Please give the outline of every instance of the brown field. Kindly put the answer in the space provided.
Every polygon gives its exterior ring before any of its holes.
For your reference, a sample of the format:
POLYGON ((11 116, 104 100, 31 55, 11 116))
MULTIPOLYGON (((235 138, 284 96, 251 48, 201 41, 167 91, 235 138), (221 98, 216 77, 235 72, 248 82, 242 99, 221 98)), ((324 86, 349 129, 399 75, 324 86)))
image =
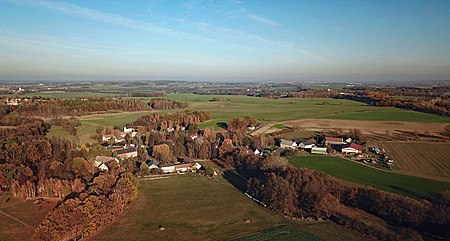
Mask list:
POLYGON ((411 140, 417 138, 435 140, 445 138, 440 134, 448 123, 432 123, 410 122, 388 121, 378 121, 356 120, 321 119, 307 119, 303 120, 300 120, 281 122, 284 126, 301 128, 306 131, 336 130, 345 131, 354 128, 360 129, 363 133, 376 140, 411 140), (427 131, 427 136, 423 135, 427 131))
POLYGON ((378 142, 370 142, 369 145, 375 145, 385 149, 389 155, 395 162, 395 171, 404 174, 413 175, 438 180, 450 182, 450 143, 411 142, 378 142))
POLYGON ((55 199, 46 199, 38 202, 34 199, 28 199, 28 200, 13 198, 7 193, 2 193, 0 196, 0 240, 28 240, 32 237, 34 230, 42 221, 46 217, 47 213, 55 207, 58 201, 55 199))

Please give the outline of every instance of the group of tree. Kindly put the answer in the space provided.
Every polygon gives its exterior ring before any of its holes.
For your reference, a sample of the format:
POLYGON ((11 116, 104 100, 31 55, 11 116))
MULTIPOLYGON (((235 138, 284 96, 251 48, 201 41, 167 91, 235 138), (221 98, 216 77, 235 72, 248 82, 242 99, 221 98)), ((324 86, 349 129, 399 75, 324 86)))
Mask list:
POLYGON ((49 123, 55 126, 59 126, 61 127, 69 133, 70 135, 75 136, 77 135, 77 127, 81 126, 81 122, 76 118, 72 116, 73 117, 67 118, 63 118, 59 117, 53 118, 49 123))
POLYGON ((332 98, 340 94, 339 93, 339 92, 335 90, 329 90, 319 89, 317 90, 302 90, 295 92, 290 92, 288 93, 288 97, 295 98, 332 98))
POLYGON ((253 117, 249 117, 247 116, 242 118, 233 118, 227 121, 227 129, 229 132, 236 133, 245 133, 248 129, 248 127, 257 125, 256 124, 256 119, 253 117))
POLYGON ((125 172, 117 176, 109 174, 103 174, 94 178, 92 183, 83 191, 79 193, 75 192, 68 196, 65 200, 49 213, 35 231, 34 238, 38 240, 78 240, 86 237, 112 222, 114 218, 121 214, 137 196, 137 189, 138 183, 136 178, 131 173, 125 172))
POLYGON ((137 126, 143 126, 147 128, 147 130, 164 130, 168 128, 181 129, 181 127, 188 128, 190 125, 199 123, 204 122, 211 119, 211 115, 209 112, 199 111, 180 111, 182 112, 166 113, 154 113, 147 115, 142 116, 137 119, 133 124, 137 126))
POLYGON ((64 116, 77 116, 90 114, 100 112, 130 111, 142 111, 151 109, 145 103, 138 99, 114 98, 91 98, 87 99, 55 99, 35 101, 25 104, 20 105, 17 109, 17 113, 21 116, 43 116, 47 117, 64 116))
POLYGON ((132 92, 127 94, 130 96, 135 97, 161 97, 165 96, 165 93, 163 92, 132 92))
POLYGON ((183 102, 178 102, 173 100, 161 98, 154 98, 153 100, 152 98, 148 104, 152 109, 159 110, 165 110, 178 109, 182 109, 187 107, 187 104, 183 102))

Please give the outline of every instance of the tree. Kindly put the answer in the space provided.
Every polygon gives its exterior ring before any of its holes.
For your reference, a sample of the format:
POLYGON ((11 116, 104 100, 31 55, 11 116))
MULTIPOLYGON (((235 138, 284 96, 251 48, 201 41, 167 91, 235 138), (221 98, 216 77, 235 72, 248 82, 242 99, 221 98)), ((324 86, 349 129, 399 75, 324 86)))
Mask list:
POLYGON ((153 147, 152 156, 159 160, 159 161, 163 163, 170 162, 174 161, 175 157, 173 156, 170 148, 169 145, 165 144, 159 144, 161 145, 156 145, 153 147))

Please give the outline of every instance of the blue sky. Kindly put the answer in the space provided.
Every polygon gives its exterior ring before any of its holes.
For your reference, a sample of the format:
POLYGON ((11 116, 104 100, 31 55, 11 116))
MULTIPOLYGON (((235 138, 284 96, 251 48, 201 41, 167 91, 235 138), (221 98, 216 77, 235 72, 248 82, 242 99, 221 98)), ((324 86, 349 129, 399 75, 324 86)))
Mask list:
POLYGON ((49 1, 27 0, 0 0, 0 79, 5 80, 141 80, 164 79, 195 80, 286 80, 290 81, 317 80, 329 81, 450 79, 450 0, 409 0, 401 1, 366 0, 302 1, 298 0, 274 1, 259 0, 187 1, 164 0, 144 1, 49 1))

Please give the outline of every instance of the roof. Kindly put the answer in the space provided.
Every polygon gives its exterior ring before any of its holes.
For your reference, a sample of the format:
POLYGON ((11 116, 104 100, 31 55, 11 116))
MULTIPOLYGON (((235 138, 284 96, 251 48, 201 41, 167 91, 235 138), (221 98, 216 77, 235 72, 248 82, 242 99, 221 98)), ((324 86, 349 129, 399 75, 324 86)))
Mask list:
POLYGON ((147 160, 146 164, 149 166, 154 165, 158 166, 159 164, 159 162, 155 160, 147 160))
POLYGON ((325 139, 326 142, 343 142, 343 139, 341 138, 327 137, 325 139))
POLYGON ((310 150, 313 151, 327 151, 327 148, 323 147, 314 147, 310 150))
POLYGON ((292 146, 295 142, 288 140, 286 140, 282 139, 280 145, 283 144, 283 145, 287 145, 292 146))
POLYGON ((165 163, 163 164, 162 164, 158 167, 174 167, 175 165, 171 163, 165 163))
POLYGON ((116 160, 117 159, 113 157, 103 156, 96 156, 95 161, 98 162, 105 163, 116 160))
POLYGON ((138 150, 134 147, 127 147, 129 148, 125 148, 118 150, 117 150, 114 152, 118 155, 134 152, 135 152, 138 150))
POLYGON ((345 148, 351 148, 361 151, 363 150, 363 147, 360 145, 355 143, 351 143, 351 144, 345 146, 345 148))
POLYGON ((192 164, 177 164, 176 163, 175 168, 188 168, 192 166, 192 164))

